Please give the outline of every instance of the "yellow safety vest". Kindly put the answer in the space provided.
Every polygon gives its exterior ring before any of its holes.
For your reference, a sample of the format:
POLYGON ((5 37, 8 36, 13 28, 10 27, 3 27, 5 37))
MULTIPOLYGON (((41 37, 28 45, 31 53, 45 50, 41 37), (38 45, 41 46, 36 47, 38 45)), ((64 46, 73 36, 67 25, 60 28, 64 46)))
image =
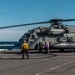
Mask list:
POLYGON ((22 49, 29 49, 28 43, 23 43, 22 45, 22 49))

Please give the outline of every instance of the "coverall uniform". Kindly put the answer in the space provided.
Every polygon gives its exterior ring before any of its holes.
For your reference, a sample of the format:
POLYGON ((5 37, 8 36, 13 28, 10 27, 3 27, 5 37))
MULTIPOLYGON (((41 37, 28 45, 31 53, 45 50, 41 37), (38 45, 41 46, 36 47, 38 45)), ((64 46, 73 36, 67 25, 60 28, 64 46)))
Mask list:
POLYGON ((24 56, 26 52, 27 59, 29 59, 28 50, 29 49, 28 42, 27 44, 25 40, 24 43, 22 45, 22 53, 23 51, 22 55, 22 59, 24 59, 24 56))

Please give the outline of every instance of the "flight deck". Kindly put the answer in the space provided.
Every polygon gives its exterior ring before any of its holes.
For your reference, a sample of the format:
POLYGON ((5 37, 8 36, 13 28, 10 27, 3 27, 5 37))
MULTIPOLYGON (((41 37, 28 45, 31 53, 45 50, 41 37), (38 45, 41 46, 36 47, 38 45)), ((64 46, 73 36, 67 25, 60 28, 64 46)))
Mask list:
POLYGON ((26 59, 25 57, 25 59, 21 59, 22 55, 21 56, 20 52, 16 52, 12 51, 11 52, 1 53, 0 56, 0 75, 75 75, 75 53, 73 52, 65 52, 67 53, 63 52, 64 53, 56 52, 58 53, 52 52, 48 54, 41 53, 35 52, 29 52, 30 59, 26 59))

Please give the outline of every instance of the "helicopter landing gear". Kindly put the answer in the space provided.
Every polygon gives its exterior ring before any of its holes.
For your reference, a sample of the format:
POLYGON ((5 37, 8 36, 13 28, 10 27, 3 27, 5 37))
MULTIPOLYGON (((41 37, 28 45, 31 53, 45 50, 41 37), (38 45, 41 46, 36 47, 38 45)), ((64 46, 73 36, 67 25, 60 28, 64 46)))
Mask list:
POLYGON ((64 52, 64 49, 60 49, 60 52, 64 52))
POLYGON ((75 53, 75 48, 74 51, 75 53))

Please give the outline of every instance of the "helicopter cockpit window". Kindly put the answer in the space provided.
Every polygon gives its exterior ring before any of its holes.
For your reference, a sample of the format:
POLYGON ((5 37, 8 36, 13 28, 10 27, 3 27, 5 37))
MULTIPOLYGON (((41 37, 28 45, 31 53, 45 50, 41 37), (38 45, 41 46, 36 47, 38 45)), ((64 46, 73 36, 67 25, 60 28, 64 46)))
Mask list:
POLYGON ((35 35, 31 35, 31 39, 35 39, 35 35))
POLYGON ((24 34, 24 37, 30 37, 30 34, 24 34))

